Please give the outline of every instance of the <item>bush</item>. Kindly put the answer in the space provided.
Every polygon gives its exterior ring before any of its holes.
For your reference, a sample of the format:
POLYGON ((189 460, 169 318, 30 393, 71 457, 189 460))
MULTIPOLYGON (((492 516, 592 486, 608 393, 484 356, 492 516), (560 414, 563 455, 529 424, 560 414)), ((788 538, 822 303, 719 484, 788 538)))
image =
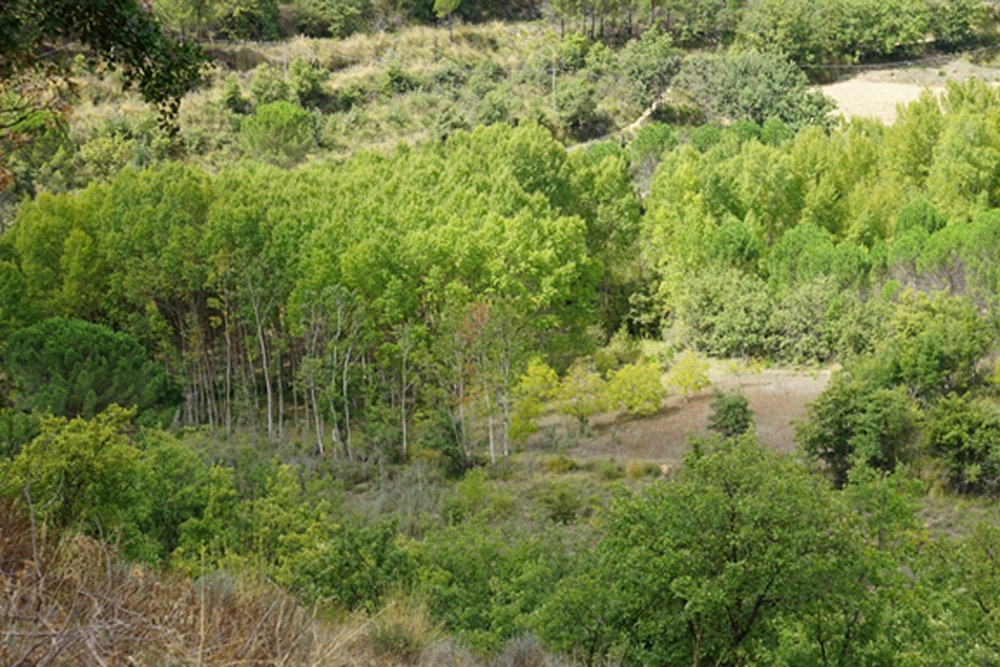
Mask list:
POLYGON ((692 342, 711 356, 724 357, 740 356, 744 357, 764 355, 768 338, 768 323, 772 306, 765 284, 755 274, 749 274, 733 269, 705 272, 693 279, 679 305, 679 316, 690 336, 692 342))
POLYGON ((637 106, 646 107, 653 103, 670 84, 680 65, 680 51, 673 46, 670 36, 654 28, 644 30, 639 39, 630 41, 617 55, 617 66, 628 83, 629 101, 637 106))
POLYGON ((58 529, 73 527, 106 539, 115 535, 122 537, 124 553, 132 557, 140 556, 145 549, 137 527, 147 514, 154 499, 144 494, 144 479, 139 452, 131 443, 128 435, 135 412, 114 406, 91 420, 52 418, 42 421, 40 435, 27 445, 10 461, 0 465, 0 494, 10 498, 18 498, 27 490, 39 519, 58 529))
POLYGON ((555 398, 560 412, 576 419, 581 432, 587 424, 590 416, 602 412, 607 409, 607 391, 606 384, 602 379, 599 374, 591 370, 582 362, 578 360, 573 365, 558 387, 555 398))
POLYGON ((661 383, 661 372, 659 364, 653 360, 625 365, 613 373, 608 384, 608 393, 612 402, 622 406, 630 415, 647 416, 654 414, 658 411, 667 394, 666 390, 661 383))
POLYGON ((698 54, 687 59, 676 78, 675 85, 687 90, 709 119, 714 122, 748 120, 760 126, 770 118, 777 118, 793 127, 800 127, 807 124, 827 124, 827 113, 833 109, 834 103, 821 93, 809 89, 806 77, 791 61, 781 54, 744 52, 731 54, 698 54))
POLYGON ((947 465, 950 484, 959 492, 983 492, 996 493, 1000 488, 1000 407, 990 399, 951 394, 937 403, 927 414, 923 431, 923 440, 928 451, 942 458, 947 465))
POLYGON ((736 391, 727 393, 716 390, 714 399, 711 405, 711 412, 708 423, 708 428, 726 438, 732 438, 743 435, 752 429, 754 424, 754 416, 748 405, 748 399, 742 392, 736 391))
POLYGON ((540 499, 540 504, 546 509, 548 517, 553 522, 565 525, 575 522, 583 503, 573 488, 565 481, 558 481, 550 486, 547 491, 540 499))
POLYGON ((243 120, 240 132, 240 143, 245 151, 256 158, 286 167, 291 166, 300 161, 314 148, 315 143, 311 117, 307 111, 288 102, 280 101, 261 105, 254 113, 243 120))
POLYGON ((707 374, 709 368, 708 361, 701 360, 693 350, 687 350, 675 360, 667 375, 667 385, 678 388, 686 402, 692 393, 693 394, 710 385, 710 381, 707 374))
POLYGON ((250 96, 254 105, 259 106, 281 101, 289 101, 290 93, 288 84, 281 71, 267 63, 263 63, 257 67, 250 81, 250 96))
POLYGON ((823 461, 829 466, 834 483, 842 487, 847 481, 849 468, 859 462, 891 473, 899 463, 909 460, 920 412, 904 386, 889 388, 876 382, 862 370, 853 372, 845 370, 836 373, 827 387, 807 408, 807 420, 796 424, 796 439, 808 455, 823 461))
POLYGON ((311 108, 322 105, 326 98, 323 88, 323 84, 329 76, 329 71, 311 64, 301 57, 296 57, 289 63, 289 83, 290 97, 298 102, 298 104, 306 108, 311 108))
POLYGON ((870 564, 850 528, 852 524, 838 496, 821 485, 800 463, 767 450, 748 437, 688 459, 678 481, 649 485, 639 494, 617 496, 610 507, 607 531, 591 557, 583 557, 579 568, 555 588, 533 620, 536 630, 554 650, 574 651, 581 662, 640 664, 754 664, 766 662, 785 639, 783 630, 803 619, 824 618, 822 639, 809 642, 807 663, 817 662, 832 641, 854 663, 861 657, 868 625, 855 622, 872 601, 870 564), (841 622, 852 630, 826 635, 826 628, 842 628, 841 622))
POLYGON ((596 112, 597 103, 595 87, 582 78, 572 78, 559 85, 556 96, 557 117, 560 124, 568 134, 579 139, 584 139, 600 134, 604 124, 604 118, 596 112))

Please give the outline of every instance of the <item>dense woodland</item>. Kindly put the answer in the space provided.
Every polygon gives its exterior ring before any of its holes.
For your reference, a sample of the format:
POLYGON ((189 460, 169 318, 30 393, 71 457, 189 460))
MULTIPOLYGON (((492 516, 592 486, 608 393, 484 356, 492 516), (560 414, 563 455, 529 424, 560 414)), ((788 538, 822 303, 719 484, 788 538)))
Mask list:
MULTIPOLYGON (((991 664, 999 660, 1000 325, 1000 90, 974 79, 902 107, 894 125, 832 116, 832 103, 811 85, 842 65, 968 49, 989 66, 997 10, 980 2, 830 0, 737 2, 398 4, 302 0, 292 3, 163 1, 152 4, 163 34, 200 40, 290 38, 290 44, 212 45, 198 86, 171 107, 186 78, 138 92, 166 109, 161 117, 119 87, 147 71, 119 51, 124 74, 88 67, 84 53, 68 53, 59 71, 36 67, 0 33, 11 71, 2 69, 0 235, 0 652, 5 663, 141 659, 148 663, 441 664, 991 664), (594 431, 661 413, 667 396, 695 396, 709 385, 708 368, 723 361, 744 368, 834 369, 832 379, 796 426, 797 453, 781 454, 757 435, 745 395, 717 391, 707 435, 692 435, 683 465, 570 455, 594 431), (538 18, 538 23, 468 25, 484 19, 538 18), (626 131, 627 122, 659 100, 648 122, 626 131), (43 96, 31 76, 63 81, 43 96)), ((52 30, 24 0, 13 22, 52 30)), ((171 71, 197 52, 166 50, 171 71)), ((100 52, 102 46, 77 29, 71 35, 100 52)))

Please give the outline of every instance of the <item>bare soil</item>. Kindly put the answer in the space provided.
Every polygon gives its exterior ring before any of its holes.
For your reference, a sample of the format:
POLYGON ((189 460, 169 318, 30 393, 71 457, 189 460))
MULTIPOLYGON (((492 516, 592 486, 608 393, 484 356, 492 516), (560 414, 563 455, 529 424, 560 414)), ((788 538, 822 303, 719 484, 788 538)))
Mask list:
MULTIPOLYGON (((777 451, 790 452, 795 449, 793 422, 804 417, 807 403, 811 401, 824 389, 830 378, 831 369, 809 372, 784 369, 769 369, 758 373, 736 375, 718 370, 711 372, 712 386, 693 395, 687 400, 673 392, 658 413, 652 417, 635 419, 618 412, 598 416, 591 420, 591 434, 582 438, 567 448, 567 454, 577 458, 612 458, 622 460, 644 460, 674 466, 681 462, 690 437, 708 435, 707 425, 715 389, 726 391, 741 389, 748 398, 749 408, 754 412, 756 431, 762 442, 777 451)), ((574 428, 561 420, 547 423, 549 433, 557 429, 574 428)))
POLYGON ((849 118, 861 117, 877 119, 889 124, 895 121, 898 105, 915 101, 926 88, 936 94, 943 93, 948 81, 964 81, 970 78, 978 78, 997 86, 1000 81, 1000 70, 992 67, 981 66, 960 58, 942 58, 920 64, 864 71, 847 79, 821 87, 822 92, 833 99, 838 104, 835 112, 849 118))

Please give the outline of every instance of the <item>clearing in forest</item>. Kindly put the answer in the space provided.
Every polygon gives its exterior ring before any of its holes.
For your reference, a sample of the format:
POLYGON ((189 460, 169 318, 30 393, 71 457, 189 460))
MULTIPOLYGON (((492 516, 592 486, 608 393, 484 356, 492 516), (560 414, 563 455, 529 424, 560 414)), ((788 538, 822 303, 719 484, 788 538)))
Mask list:
MULTIPOLYGON (((711 386, 691 396, 686 402, 674 389, 660 412, 650 418, 630 419, 617 411, 591 419, 592 434, 570 447, 567 454, 579 458, 604 458, 648 460, 677 465, 682 460, 690 436, 708 435, 707 425, 715 390, 727 391, 740 390, 747 396, 750 408, 754 414, 757 433, 763 443, 778 451, 790 452, 795 449, 793 421, 805 418, 806 404, 815 399, 829 383, 832 370, 799 371, 788 369, 769 369, 756 373, 735 374, 727 370, 715 369, 710 374, 711 386)), ((555 423, 549 423, 548 429, 559 428, 555 423)))

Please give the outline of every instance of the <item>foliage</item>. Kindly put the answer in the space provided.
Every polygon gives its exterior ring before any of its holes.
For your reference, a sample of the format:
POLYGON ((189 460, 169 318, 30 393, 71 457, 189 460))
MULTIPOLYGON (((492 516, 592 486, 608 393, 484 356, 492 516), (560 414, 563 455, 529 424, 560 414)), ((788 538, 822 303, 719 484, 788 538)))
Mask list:
POLYGON ((113 406, 92 420, 51 418, 42 421, 40 435, 27 445, 11 460, 3 463, 2 494, 13 499, 28 493, 40 520, 50 522, 55 528, 78 527, 93 535, 123 535, 125 551, 133 556, 142 552, 142 545, 137 542, 136 525, 148 510, 152 498, 143 495, 140 455, 130 441, 128 431, 134 412, 113 406))
POLYGON ((1000 408, 993 400, 952 393, 944 397, 928 411, 922 433, 923 443, 930 453, 941 458, 947 467, 950 484, 957 490, 963 492, 984 492, 995 493, 1000 486, 1000 408))
POLYGON ((733 268, 708 275, 691 285, 679 307, 679 316, 690 332, 691 341, 710 355, 722 357, 742 356, 762 356, 767 342, 767 328, 772 306, 764 283, 753 274, 746 274, 733 268))
POLYGON ((493 529, 479 523, 473 522, 443 529, 431 534, 413 549, 419 575, 418 588, 426 597, 432 615, 472 648, 485 652, 496 651, 506 639, 526 632, 533 614, 570 567, 570 557, 556 534, 527 535, 515 529, 493 529))
POLYGON ((761 53, 745 52, 725 55, 697 55, 686 59, 677 78, 677 85, 688 91, 709 120, 733 122, 744 119, 760 125, 769 119, 776 118, 793 127, 799 127, 806 124, 825 124, 827 114, 833 107, 833 103, 819 92, 807 89, 807 78, 791 61, 776 53, 761 53))
POLYGON ((296 0, 292 4, 292 11, 298 28, 302 33, 311 37, 326 37, 345 38, 366 28, 373 17, 375 7, 367 0, 296 0))
POLYGON ((740 391, 726 392, 716 390, 714 399, 711 405, 711 412, 708 422, 708 429, 726 438, 733 438, 743 435, 752 429, 754 425, 754 413, 749 409, 747 396, 740 391))
POLYGON ((280 70, 267 63, 263 63, 255 69, 250 82, 250 96, 255 106, 261 106, 280 101, 288 101, 290 96, 289 82, 280 70))
POLYGON ((629 84, 629 96, 636 105, 643 107, 650 105, 664 92, 676 73, 680 65, 680 52, 673 46, 671 37, 655 28, 644 30, 639 38, 631 41, 616 55, 616 66, 629 84))
POLYGON ((11 408, 0 408, 0 460, 11 458, 17 455, 21 449, 41 433, 40 419, 35 415, 11 408))
POLYGON ((261 105, 241 122, 240 140, 246 152, 252 156, 282 166, 291 166, 303 159, 315 145, 311 119, 308 113, 301 108, 284 101, 277 101, 261 105))
POLYGON ((515 399, 513 413, 511 420, 511 438, 521 442, 537 430, 537 421, 544 413, 547 404, 555 397, 559 381, 557 373, 538 357, 533 357, 529 362, 515 389, 515 399))
POLYGON ((313 64, 300 57, 292 59, 288 66, 288 76, 290 95, 304 108, 316 107, 324 102, 325 96, 323 85, 329 75, 328 71, 313 64))
POLYGON ((641 416, 648 416, 658 411, 667 393, 661 382, 662 373, 659 365, 656 361, 633 362, 614 371, 608 382, 608 394, 613 404, 621 405, 630 415, 641 416))
POLYGON ((711 383, 708 377, 709 363, 702 359, 692 350, 688 349, 676 358, 668 373, 666 383, 670 386, 677 387, 686 401, 693 394, 710 385, 711 383))
POLYGON ((785 623, 808 619, 817 632, 811 651, 832 645, 846 652, 862 652, 878 617, 865 615, 863 623, 853 625, 873 598, 865 583, 868 575, 837 498, 817 483, 800 464, 767 451, 749 437, 727 444, 720 443, 710 452, 688 461, 679 482, 653 485, 641 494, 620 496, 614 501, 606 534, 598 546, 598 558, 579 574, 565 580, 542 610, 538 630, 558 648, 578 650, 591 660, 619 656, 627 662, 672 664, 690 662, 740 663, 758 661, 783 644, 785 623))
POLYGON ((555 398, 560 412, 575 419, 581 432, 588 423, 589 417, 607 409, 607 389, 606 384, 599 374, 589 368, 586 363, 579 360, 572 365, 556 391, 555 398))
MULTIPOLYGON (((90 65, 94 66, 99 58, 109 69, 121 71, 126 84, 136 84, 145 99, 175 114, 182 95, 200 82, 200 69, 204 56, 197 46, 175 40, 165 34, 147 10, 133 0, 108 0, 83 4, 66 0, 55 1, 18 0, 6 7, 0 25, 0 79, 6 86, 25 74, 37 70, 44 72, 51 67, 49 45, 65 38, 76 39, 92 49, 97 58, 91 57, 90 65)), ((5 113, 2 127, 12 127, 5 113)))
POLYGON ((859 463, 889 471, 912 457, 912 446, 920 415, 913 400, 903 386, 888 388, 879 384, 861 371, 842 370, 835 373, 826 389, 807 408, 807 421, 796 424, 796 439, 808 455, 821 460, 828 465, 835 484, 839 486, 847 482, 849 468, 859 463))
POLYGON ((600 134, 603 128, 603 120, 597 111, 594 86, 582 78, 573 78, 558 87, 555 101, 558 119, 561 125, 570 135, 580 139, 585 139, 600 134))
POLYGON ((15 385, 21 393, 18 402, 25 407, 60 416, 91 418, 111 405, 136 406, 140 413, 151 418, 169 416, 179 399, 178 393, 161 366, 148 361, 146 350, 128 334, 113 331, 101 325, 94 325, 78 320, 52 318, 13 333, 6 350, 6 366, 15 385))

